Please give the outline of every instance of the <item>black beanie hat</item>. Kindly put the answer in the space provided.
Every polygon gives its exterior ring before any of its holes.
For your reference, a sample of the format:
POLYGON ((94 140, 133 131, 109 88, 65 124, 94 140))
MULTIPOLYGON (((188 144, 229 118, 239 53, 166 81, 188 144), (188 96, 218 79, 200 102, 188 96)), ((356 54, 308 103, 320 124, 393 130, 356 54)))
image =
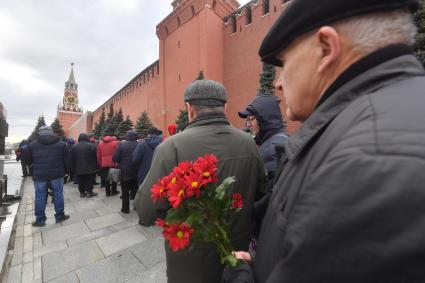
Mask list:
POLYGON ((276 56, 295 39, 299 36, 314 29, 337 21, 342 19, 364 14, 407 7, 413 12, 420 6, 418 0, 323 0, 319 1, 315 0, 292 0, 284 10, 266 35, 260 47, 259 52, 262 61, 277 66, 282 67, 282 61, 276 56))

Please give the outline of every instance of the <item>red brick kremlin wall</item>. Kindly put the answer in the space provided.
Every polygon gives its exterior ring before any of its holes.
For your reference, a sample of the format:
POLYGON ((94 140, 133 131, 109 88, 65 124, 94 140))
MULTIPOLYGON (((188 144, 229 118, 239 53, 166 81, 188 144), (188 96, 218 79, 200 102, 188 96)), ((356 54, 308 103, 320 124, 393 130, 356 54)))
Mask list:
MULTIPOLYGON (((238 127, 242 127, 244 121, 237 116, 237 111, 241 110, 255 97, 259 84, 259 75, 263 68, 258 56, 258 50, 261 42, 268 30, 285 7, 285 0, 269 0, 269 12, 265 10, 264 0, 258 0, 257 4, 245 5, 245 9, 238 8, 238 3, 233 0, 176 0, 172 2, 174 8, 173 12, 157 25, 156 33, 160 41, 159 60, 146 68, 107 101, 93 112, 93 125, 98 120, 103 109, 108 113, 110 102, 116 111, 121 107, 125 116, 129 115, 134 123, 142 111, 146 110, 153 123, 165 132, 167 125, 175 122, 180 109, 184 109, 183 92, 187 85, 197 77, 200 70, 204 72, 205 78, 219 81, 224 84, 228 92, 227 114, 232 124, 238 127), (250 14, 246 6, 250 6, 250 14)), ((300 124, 289 122, 289 131, 293 132, 300 124)), ((286 106, 282 99, 281 107, 284 114, 286 106)), ((77 120, 73 127, 82 129, 77 120)), ((276 93, 282 98, 282 93, 276 93)))

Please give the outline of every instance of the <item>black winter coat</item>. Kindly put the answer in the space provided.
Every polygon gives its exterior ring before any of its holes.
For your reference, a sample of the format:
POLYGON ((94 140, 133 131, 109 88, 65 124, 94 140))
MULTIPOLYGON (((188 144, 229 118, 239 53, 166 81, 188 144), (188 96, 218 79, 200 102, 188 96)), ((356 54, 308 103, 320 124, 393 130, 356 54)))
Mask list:
POLYGON ((317 108, 283 147, 284 157, 278 165, 277 181, 263 223, 254 265, 255 282, 279 283, 289 282, 423 282, 425 275, 424 261, 425 255, 425 115, 425 73, 420 63, 407 47, 398 45, 382 49, 360 60, 343 73, 324 94, 317 108))
POLYGON ((65 169, 68 169, 71 165, 70 154, 65 142, 60 141, 59 137, 52 135, 42 135, 37 137, 37 139, 29 144, 28 149, 24 151, 24 159, 28 165, 33 164, 33 181, 49 181, 64 177, 65 169))
POLYGON ((134 163, 138 168, 138 172, 137 177, 138 185, 141 185, 149 171, 151 166, 153 156, 155 149, 162 141, 162 135, 156 136, 158 135, 154 135, 149 137, 144 140, 139 142, 133 154, 132 159, 134 163))
POLYGON ((133 153, 137 145, 137 136, 136 137, 122 142, 118 146, 113 155, 112 160, 118 164, 121 171, 121 177, 123 181, 133 180, 137 180, 138 165, 133 162, 133 153))
POLYGON ((78 144, 73 145, 71 148, 71 154, 72 158, 73 170, 74 174, 79 175, 95 174, 98 169, 97 165, 96 146, 95 144, 91 143, 87 140, 79 140, 78 144))

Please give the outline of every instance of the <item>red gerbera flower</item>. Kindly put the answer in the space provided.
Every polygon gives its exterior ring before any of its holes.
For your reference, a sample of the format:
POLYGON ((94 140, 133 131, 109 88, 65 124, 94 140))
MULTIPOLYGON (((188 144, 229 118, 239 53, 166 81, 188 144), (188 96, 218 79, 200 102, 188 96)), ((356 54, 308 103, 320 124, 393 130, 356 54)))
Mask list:
POLYGON ((237 193, 235 193, 232 195, 231 208, 232 209, 242 209, 243 207, 243 200, 241 194, 237 193))
POLYGON ((167 194, 167 188, 169 181, 170 183, 170 178, 167 176, 165 176, 156 183, 151 189, 151 199, 155 202, 159 199, 165 197, 167 194))
POLYGON ((199 197, 201 193, 200 187, 201 189, 203 179, 202 175, 195 173, 197 172, 192 172, 187 176, 185 176, 185 185, 187 189, 187 196, 190 197, 194 196, 199 197))
POLYGON ((212 183, 217 183, 218 179, 216 175, 217 167, 217 159, 215 155, 210 154, 206 154, 204 157, 200 157, 194 162, 193 167, 196 172, 202 175, 202 177, 203 177, 201 186, 212 183))
POLYGON ((188 225, 184 223, 180 223, 182 224, 171 224, 166 228, 164 229, 163 234, 164 238, 169 241, 169 245, 173 252, 175 252, 179 249, 183 250, 184 249, 190 244, 190 236, 193 234, 194 230, 188 225))
POLYGON ((185 162, 181 162, 173 169, 173 173, 177 176, 175 177, 182 177, 186 175, 192 170, 193 162, 189 161, 183 161, 185 162))
POLYGON ((173 208, 177 208, 180 204, 183 199, 188 197, 188 194, 187 189, 185 185, 184 180, 180 179, 177 179, 176 183, 174 183, 170 182, 167 187, 167 191, 168 199, 170 203, 173 208))

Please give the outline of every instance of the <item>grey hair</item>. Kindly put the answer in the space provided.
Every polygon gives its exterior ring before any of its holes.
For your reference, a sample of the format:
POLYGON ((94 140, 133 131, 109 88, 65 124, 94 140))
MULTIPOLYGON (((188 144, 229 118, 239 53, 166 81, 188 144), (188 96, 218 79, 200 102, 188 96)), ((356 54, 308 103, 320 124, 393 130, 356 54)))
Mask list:
POLYGON ((393 44, 402 44, 413 45, 415 41, 416 29, 411 12, 406 8, 388 11, 382 11, 353 17, 338 21, 331 25, 338 32, 348 37, 351 41, 353 50, 368 54, 386 46, 393 44))
MULTIPOLYGON (((211 114, 216 113, 220 114, 224 113, 224 105, 220 106, 215 106, 197 105, 192 105, 191 103, 191 105, 196 116, 207 114, 211 114)), ((190 105, 190 102, 189 103, 190 105)))

